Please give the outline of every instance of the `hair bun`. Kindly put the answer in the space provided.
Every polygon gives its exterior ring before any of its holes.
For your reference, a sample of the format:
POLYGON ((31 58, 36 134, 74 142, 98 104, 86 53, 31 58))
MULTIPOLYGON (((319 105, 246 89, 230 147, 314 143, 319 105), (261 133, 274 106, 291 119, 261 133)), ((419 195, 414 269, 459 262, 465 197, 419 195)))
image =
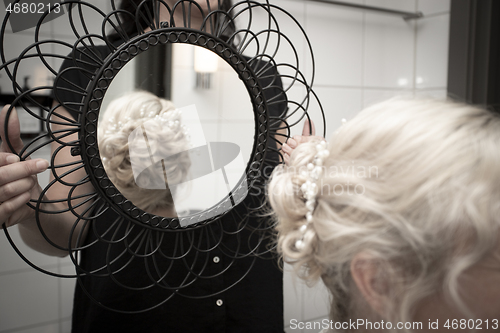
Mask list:
POLYGON ((268 187, 268 198, 275 214, 280 217, 280 222, 277 227, 278 235, 278 248, 288 262, 297 264, 297 267, 304 265, 308 267, 318 267, 315 258, 318 240, 313 215, 317 204, 318 184, 322 178, 322 170, 316 174, 315 168, 321 168, 323 160, 327 158, 329 153, 326 149, 326 144, 319 140, 314 140, 299 145, 291 155, 288 165, 281 165, 274 172, 268 187), (312 190, 314 186, 314 195, 308 195, 308 190, 312 190))
MULTIPOLYGON (((141 209, 150 211, 159 207, 167 207, 172 205, 172 193, 163 189, 156 189, 154 178, 152 174, 146 177, 135 175, 137 161, 143 160, 145 164, 141 170, 150 169, 151 160, 150 155, 163 157, 176 155, 176 159, 166 158, 164 164, 170 178, 177 183, 186 178, 191 164, 188 154, 177 154, 189 149, 189 137, 186 129, 181 123, 181 112, 175 108, 171 102, 160 98, 148 92, 135 91, 113 100, 106 109, 99 127, 98 134, 99 148, 104 167, 111 181, 123 195, 141 209), (134 170, 132 166, 130 152, 134 131, 142 127, 147 133, 147 149, 137 149, 133 144, 134 154, 134 170), (140 158, 141 153, 144 158, 140 158)), ((139 135, 143 139, 143 132, 139 135)))

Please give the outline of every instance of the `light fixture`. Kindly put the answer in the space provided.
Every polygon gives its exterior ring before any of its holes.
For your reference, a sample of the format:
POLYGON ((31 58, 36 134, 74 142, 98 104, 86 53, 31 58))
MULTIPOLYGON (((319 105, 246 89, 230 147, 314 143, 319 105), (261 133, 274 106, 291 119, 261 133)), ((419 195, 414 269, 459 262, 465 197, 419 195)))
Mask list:
POLYGON ((397 82, 398 84, 398 86, 407 86, 408 84, 408 79, 406 78, 399 78, 397 82))
POLYGON ((218 67, 218 56, 213 52, 209 50, 202 47, 195 47, 194 58, 194 68, 196 75, 196 87, 203 89, 211 89, 212 74, 216 72, 218 67))

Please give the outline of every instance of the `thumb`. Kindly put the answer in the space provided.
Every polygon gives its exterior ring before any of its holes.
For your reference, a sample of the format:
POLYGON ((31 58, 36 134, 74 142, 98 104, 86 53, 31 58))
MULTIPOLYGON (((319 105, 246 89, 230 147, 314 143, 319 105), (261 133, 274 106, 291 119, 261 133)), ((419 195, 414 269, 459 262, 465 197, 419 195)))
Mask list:
POLYGON ((303 131, 302 132, 302 136, 315 136, 315 129, 314 122, 313 122, 308 119, 306 119, 304 123, 303 131))
POLYGON ((24 145, 21 138, 20 134, 20 124, 18 116, 15 108, 11 107, 11 105, 5 105, 0 113, 0 133, 2 144, 0 150, 4 152, 8 152, 17 153, 22 149, 24 145), (13 147, 15 151, 11 151, 11 150, 7 144, 7 139, 13 147), (5 125, 6 121, 8 123, 7 128, 7 133, 5 133, 5 125), (10 115, 8 112, 10 108, 11 110, 10 115))

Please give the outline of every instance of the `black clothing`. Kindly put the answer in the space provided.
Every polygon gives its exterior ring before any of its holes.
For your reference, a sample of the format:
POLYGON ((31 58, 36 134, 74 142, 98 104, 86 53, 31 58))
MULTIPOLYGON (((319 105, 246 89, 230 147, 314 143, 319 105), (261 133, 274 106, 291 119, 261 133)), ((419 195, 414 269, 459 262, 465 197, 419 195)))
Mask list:
MULTIPOLYGON (((85 244, 94 244, 81 252, 80 267, 86 271, 93 271, 104 276, 81 276, 75 288, 72 329, 73 333, 119 332, 123 333, 192 332, 283 332, 283 300, 282 273, 275 259, 263 259, 252 256, 232 261, 230 254, 240 246, 239 253, 248 253, 254 244, 247 240, 252 238, 252 230, 243 230, 236 236, 227 233, 238 228, 234 220, 235 214, 242 217, 248 215, 245 205, 259 205, 251 202, 256 199, 249 196, 244 201, 244 205, 238 205, 233 212, 206 226, 187 233, 161 233, 163 238, 161 250, 167 256, 175 256, 177 247, 195 242, 197 247, 203 249, 211 248, 216 240, 221 240, 221 244, 207 252, 189 251, 185 261, 193 265, 192 272, 203 272, 193 285, 179 290, 181 294, 192 296, 209 295, 233 286, 225 292, 205 298, 195 299, 172 294, 172 290, 187 277, 187 281, 195 281, 194 276, 188 273, 184 260, 176 260, 165 283, 160 287, 145 287, 151 285, 151 278, 147 276, 145 266, 154 267, 150 261, 128 257, 123 243, 111 245, 103 240, 96 242, 97 234, 106 239, 123 239, 140 254, 150 249, 139 241, 147 238, 150 231, 128 222, 114 224, 119 215, 109 209, 92 222, 85 244), (152 310, 135 314, 125 314, 106 310, 91 300, 85 292, 106 306, 127 311, 142 310, 170 297, 164 304, 152 310), (126 264, 125 270, 113 273, 113 279, 107 275, 106 263, 116 258, 118 260, 108 265, 113 272, 126 264), (136 291, 120 287, 118 282, 144 290, 136 291), (237 283, 250 266, 252 267, 247 276, 237 283), (225 270, 223 275, 207 278, 225 270)), ((271 67, 270 73, 260 80, 263 86, 276 85, 276 89, 267 89, 265 93, 268 101, 274 101, 267 107, 271 116, 278 117, 285 111, 286 104, 280 80, 275 81, 276 68, 271 67)), ((59 89, 55 96, 72 105, 66 109, 78 120, 83 95, 59 89)), ((72 71, 62 75, 66 80, 59 80, 57 86, 74 90, 70 82, 86 90, 90 75, 72 71)), ((247 221, 247 226, 256 227, 266 219, 251 215, 247 221)), ((277 160, 277 154, 269 151, 267 165, 274 167, 277 160)), ((95 51, 104 59, 109 52, 106 46, 97 46, 95 51)), ((76 65, 73 61, 66 60, 60 70, 76 65)), ((164 271, 166 263, 156 263, 164 271)), ((274 141, 269 139, 268 146, 275 147, 274 141)), ((262 201, 264 192, 257 197, 262 201)), ((148 272, 157 279, 155 272, 148 272)))

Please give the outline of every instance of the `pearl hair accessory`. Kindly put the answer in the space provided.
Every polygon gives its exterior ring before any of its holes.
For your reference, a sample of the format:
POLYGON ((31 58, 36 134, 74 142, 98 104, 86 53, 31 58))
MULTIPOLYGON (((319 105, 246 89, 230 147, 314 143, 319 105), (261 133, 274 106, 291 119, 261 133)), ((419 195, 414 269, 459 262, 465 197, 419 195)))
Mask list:
MULTIPOLYGON (((179 120, 182 113, 182 111, 178 109, 170 111, 164 112, 160 115, 153 111, 149 112, 146 117, 146 105, 143 105, 140 110, 140 118, 150 118, 163 125, 167 125, 171 130, 176 131, 181 130, 189 141, 189 130, 185 125, 181 125, 179 120)), ((116 122, 117 121, 113 118, 108 119, 108 126, 105 132, 107 134, 111 134, 121 130, 125 124, 132 120, 131 116, 127 116, 124 120, 124 122, 120 121, 116 122)))
POLYGON ((316 199, 318 192, 317 180, 323 175, 323 162, 329 155, 329 151, 327 148, 327 143, 324 141, 320 141, 316 146, 317 153, 314 157, 313 161, 307 164, 307 170, 302 171, 301 175, 307 179, 301 186, 301 191, 306 201, 307 214, 306 212, 306 222, 299 229, 301 236, 295 243, 295 247, 299 250, 303 249, 305 244, 305 240, 309 226, 313 219, 313 215, 316 205, 316 199))

